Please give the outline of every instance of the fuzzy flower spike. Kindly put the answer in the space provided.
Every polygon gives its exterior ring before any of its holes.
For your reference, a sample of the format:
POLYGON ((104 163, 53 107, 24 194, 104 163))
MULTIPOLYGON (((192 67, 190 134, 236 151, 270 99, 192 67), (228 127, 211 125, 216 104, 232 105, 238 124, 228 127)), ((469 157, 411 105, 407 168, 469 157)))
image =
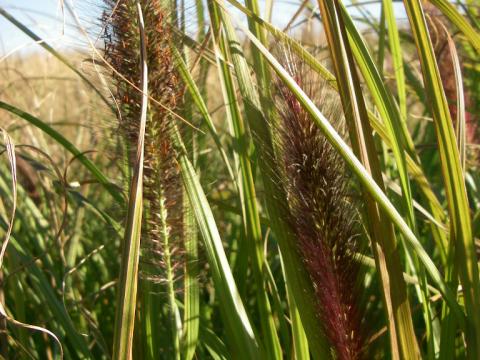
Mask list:
MULTIPOLYGON (((361 276, 360 267, 355 255, 359 249, 358 216, 355 206, 348 194, 349 184, 349 177, 341 157, 329 143, 292 93, 284 84, 277 83, 277 104, 281 119, 279 123, 280 143, 280 150, 283 160, 284 175, 293 224, 298 240, 297 246, 312 280, 318 301, 318 314, 323 326, 326 337, 337 359, 350 360, 362 358, 363 340, 361 330, 361 318, 358 308, 358 286, 361 276)), ((314 99, 327 118, 338 127, 341 123, 342 114, 340 106, 328 92, 326 82, 322 81, 310 71, 303 69, 297 60, 287 59, 285 66, 290 74, 304 90, 310 98, 314 99)))

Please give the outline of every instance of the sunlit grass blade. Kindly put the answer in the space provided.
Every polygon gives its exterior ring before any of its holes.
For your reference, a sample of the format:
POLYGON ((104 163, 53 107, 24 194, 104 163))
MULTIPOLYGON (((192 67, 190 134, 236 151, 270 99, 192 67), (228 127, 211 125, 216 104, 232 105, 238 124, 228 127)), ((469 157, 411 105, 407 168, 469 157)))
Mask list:
POLYGON ((413 209, 413 201, 410 186, 410 181, 408 175, 406 166, 404 137, 402 136, 403 130, 401 123, 402 121, 402 116, 399 112, 392 95, 385 85, 364 41, 354 25, 352 20, 342 5, 342 12, 346 27, 352 47, 353 54, 359 67, 367 86, 384 123, 391 143, 391 147, 395 158, 402 190, 402 196, 403 208, 410 227, 414 228, 415 224, 413 209))
POLYGON ((249 145, 251 140, 248 136, 245 122, 241 114, 232 75, 226 64, 222 59, 229 59, 227 40, 220 31, 219 17, 211 3, 209 8, 213 29, 217 62, 224 101, 227 106, 227 118, 232 135, 236 143, 236 157, 239 167, 239 195, 242 212, 242 218, 245 229, 248 253, 252 261, 253 273, 255 281, 262 334, 267 358, 275 359, 281 357, 282 352, 275 325, 268 296, 267 289, 263 272, 265 260, 263 248, 263 241, 252 166, 249 156, 249 145))
MULTIPOLYGON (((263 110, 266 115, 270 116, 271 108, 270 110, 271 105, 269 101, 266 101, 271 94, 270 83, 270 76, 267 63, 265 61, 258 50, 254 47, 252 48, 253 68, 259 87, 260 100, 262 104, 263 110)), ((254 35, 263 45, 268 46, 266 35, 266 32, 263 26, 257 22, 251 17, 247 17, 248 25, 250 30, 254 35)), ((258 0, 246 0, 245 3, 247 9, 251 11, 253 15, 258 16, 260 13, 258 2, 258 0)))
MULTIPOLYGON (((277 318, 279 331, 278 330, 283 353, 287 354, 291 354, 291 347, 292 337, 290 334, 290 328, 286 318, 284 315, 284 307, 283 300, 280 293, 273 274, 268 262, 267 260, 265 263, 265 275, 267 279, 268 286, 272 299, 272 307, 273 311, 277 314, 277 318)), ((308 348, 308 344, 305 333, 303 337, 304 344, 307 344, 305 348, 308 348)), ((301 323, 299 316, 298 311, 296 313, 298 321, 301 323)), ((282 280, 285 278, 283 276, 282 280)), ((289 307, 290 310, 290 304, 289 307)), ((292 329, 293 332, 293 326, 292 329)))
POLYGON ((402 53, 397 23, 394 11, 393 2, 392 0, 383 0, 382 3, 383 9, 388 31, 388 37, 392 59, 392 64, 395 77, 399 107, 402 121, 406 122, 407 110, 405 79, 405 74, 404 74, 402 53))
POLYGON ((173 135, 173 142, 178 152, 178 159, 185 188, 196 218, 197 224, 202 235, 203 240, 215 287, 220 299, 220 308, 228 336, 227 342, 237 351, 252 359, 260 359, 260 351, 253 330, 236 286, 211 209, 191 163, 187 156, 185 148, 179 134, 178 130, 174 129, 173 135))
POLYGON ((184 301, 184 314, 182 344, 182 360, 190 360, 194 358, 199 338, 200 310, 200 296, 198 254, 198 237, 196 224, 194 214, 192 213, 190 203, 188 199, 184 199, 185 241, 185 254, 186 258, 185 269, 185 277, 184 284, 185 288, 184 301))
POLYGON ((124 204, 124 199, 119 189, 113 185, 97 166, 60 133, 51 127, 45 122, 37 118, 30 114, 0 100, 0 108, 8 111, 14 114, 35 126, 49 136, 76 157, 85 167, 105 188, 119 204, 124 204))
MULTIPOLYGON (((183 266, 184 272, 183 316, 181 338, 181 360, 189 360, 198 357, 197 352, 199 348, 200 312, 200 282, 199 247, 198 230, 194 214, 184 187, 182 185, 182 192, 183 212, 182 216, 183 224, 183 244, 185 253, 183 266)), ((187 45, 184 45, 182 55, 176 47, 172 47, 173 57, 176 67, 186 87, 189 91, 183 102, 184 103, 183 116, 188 117, 192 114, 195 104, 203 117, 232 179, 234 175, 228 159, 201 93, 189 70, 187 45)), ((194 144, 195 132, 191 129, 184 129, 184 136, 188 138, 188 151, 194 165, 198 159, 198 145, 194 144)), ((204 29, 200 28, 197 39, 202 40, 204 36, 204 29)), ((200 24, 204 24, 204 17, 203 12, 197 16, 200 24)), ((203 7, 202 3, 197 1, 197 6, 203 7)), ((201 63, 201 71, 206 64, 201 63)), ((156 346, 152 337, 152 346, 156 346)))
POLYGON ((310 359, 308 342, 304 327, 303 327, 299 312, 299 310, 296 305, 295 300, 291 291, 291 287, 287 286, 288 280, 286 275, 283 261, 281 255, 280 256, 281 263, 286 285, 287 300, 288 300, 291 325, 292 329, 292 339, 293 349, 292 354, 296 360, 306 360, 310 359))
POLYGON ((222 145, 215 126, 201 93, 191 75, 185 63, 177 49, 173 47, 173 54, 177 63, 177 68, 198 109, 202 115, 213 139, 218 149, 230 175, 233 181, 235 178, 228 157, 222 145))
POLYGON ((463 15, 456 9, 454 5, 446 0, 431 0, 431 3, 435 5, 465 36, 477 51, 480 52, 480 34, 468 23, 463 15))
POLYGON ((137 148, 132 180, 131 181, 126 223, 120 268, 119 281, 117 291, 117 304, 114 331, 113 359, 132 359, 133 335, 134 330, 138 274, 138 268, 140 248, 143 207, 143 170, 145 130, 147 117, 148 95, 148 78, 147 59, 143 18, 141 7, 137 2, 140 37, 142 71, 141 76, 142 97, 140 121, 137 148))
POLYGON ((450 251, 455 251, 455 260, 454 267, 459 273, 463 289, 465 302, 467 325, 466 339, 468 356, 472 358, 478 358, 480 351, 480 289, 477 259, 472 233, 470 214, 463 173, 448 104, 442 84, 433 48, 428 31, 422 7, 418 0, 406 0, 404 1, 420 61, 425 88, 434 122, 441 163, 441 169, 446 192, 451 225, 450 244, 450 251))
POLYGON ((455 132, 461 165, 463 170, 465 171, 466 155, 466 124, 465 99, 462 72, 459 58, 454 41, 448 33, 447 40, 454 70, 454 74, 456 87, 456 111, 455 132))

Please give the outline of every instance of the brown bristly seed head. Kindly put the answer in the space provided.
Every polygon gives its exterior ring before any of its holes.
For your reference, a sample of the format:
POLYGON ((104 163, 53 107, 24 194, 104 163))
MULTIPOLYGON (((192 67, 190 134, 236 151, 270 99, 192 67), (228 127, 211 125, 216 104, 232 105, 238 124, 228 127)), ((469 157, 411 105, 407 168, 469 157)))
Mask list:
MULTIPOLYGON (((183 217, 182 188, 178 165, 175 160, 175 154, 170 138, 171 127, 174 120, 170 112, 158 104, 174 111, 177 107, 182 94, 172 55, 172 27, 170 13, 165 1, 155 0, 141 0, 140 3, 144 17, 146 38, 149 94, 156 102, 149 101, 144 150, 144 189, 145 211, 142 241, 142 265, 141 273, 147 278, 160 283, 166 279, 163 277, 165 246, 167 242, 175 276, 179 276, 183 261, 182 257, 183 217)), ((137 16, 136 2, 125 0, 104 0, 106 7, 103 18, 105 25, 105 56, 116 71, 112 74, 116 85, 115 95, 120 108, 119 120, 120 130, 124 135, 126 144, 130 151, 130 158, 134 158, 139 127, 141 94, 132 84, 139 88, 141 76, 140 55, 140 41, 137 16)))
MULTIPOLYGON (((279 125, 282 159, 284 163, 285 181, 293 225, 298 241, 297 246, 312 280, 317 297, 319 319, 323 324, 325 334, 338 359, 348 360, 361 358, 364 341, 361 330, 361 318, 358 308, 358 285, 361 280, 360 266, 355 257, 360 244, 357 210, 348 194, 349 186, 349 178, 342 158, 329 143, 293 94, 284 84, 278 80, 276 102, 281 118, 279 125)), ((315 101, 324 114, 337 128, 341 127, 342 114, 340 105, 333 92, 329 93, 327 83, 303 66, 300 61, 288 55, 283 65, 311 99, 315 101)))

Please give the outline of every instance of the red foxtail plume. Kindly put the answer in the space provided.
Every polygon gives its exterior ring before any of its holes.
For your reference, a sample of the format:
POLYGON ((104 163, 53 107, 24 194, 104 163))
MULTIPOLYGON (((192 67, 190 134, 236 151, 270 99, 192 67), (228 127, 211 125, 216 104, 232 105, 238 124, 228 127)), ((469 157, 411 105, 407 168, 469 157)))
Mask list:
MULTIPOLYGON (((363 339, 360 331, 361 317, 358 308, 359 299, 357 293, 360 276, 360 265, 355 257, 359 247, 358 224, 358 214, 352 200, 348 195, 349 179, 343 160, 325 138, 290 90, 281 83, 277 83, 277 100, 280 116, 280 151, 283 158, 288 198, 291 209, 293 225, 298 241, 298 248, 303 258, 316 292, 319 318, 323 325, 326 336, 338 359, 347 360, 362 358, 363 339)), ((310 97, 317 102, 326 117, 339 126, 342 115, 340 104, 329 96, 326 83, 315 83, 319 78, 301 68, 297 61, 288 58, 285 65, 290 74, 310 97)))

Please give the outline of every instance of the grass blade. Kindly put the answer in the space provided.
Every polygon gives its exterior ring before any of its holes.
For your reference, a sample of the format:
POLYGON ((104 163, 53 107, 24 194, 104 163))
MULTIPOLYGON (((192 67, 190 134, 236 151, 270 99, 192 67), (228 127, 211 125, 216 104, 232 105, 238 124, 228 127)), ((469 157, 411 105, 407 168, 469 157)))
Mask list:
POLYGON ((185 264, 185 282, 184 307, 185 307, 183 324, 184 324, 182 341, 183 349, 183 354, 182 359, 186 360, 190 360, 194 358, 199 337, 200 311, 200 290, 198 276, 199 276, 198 259, 198 235, 194 215, 191 210, 190 204, 188 199, 184 199, 184 204, 185 212, 184 216, 186 225, 185 236, 186 263, 185 264))
POLYGON ((203 117, 210 133, 217 147, 226 166, 232 181, 235 177, 226 153, 222 145, 215 126, 208 109, 197 86, 194 81, 185 63, 177 49, 173 47, 173 54, 176 62, 177 68, 198 109, 203 117))
POLYGON ((143 171, 145 130, 147 115, 148 91, 148 70, 143 18, 140 4, 137 3, 141 45, 142 79, 141 78, 142 93, 141 114, 135 165, 130 190, 126 228, 125 230, 120 269, 119 284, 117 291, 118 295, 114 332, 113 359, 132 359, 132 352, 136 302, 138 275, 139 251, 140 247, 143 206, 143 171))
POLYGON ((404 1, 419 57, 427 96, 434 122, 440 157, 441 167, 446 193, 451 224, 450 251, 455 251, 455 261, 454 268, 458 270, 463 288, 467 318, 467 331, 466 336, 468 357, 473 358, 478 358, 480 351, 480 286, 477 259, 471 225, 470 212, 463 173, 448 104, 442 84, 433 48, 428 31, 422 6, 418 0, 406 0, 404 1))
POLYGON ((406 121, 407 111, 405 79, 402 54, 398 29, 393 7, 393 0, 383 0, 382 3, 388 30, 388 36, 391 54, 392 54, 392 64, 394 71, 398 95, 398 99, 402 121, 406 121))
POLYGON ((449 51, 451 55, 454 72, 456 88, 456 125, 455 132, 459 151, 460 161, 462 168, 465 172, 466 152, 466 124, 465 101, 463 82, 460 60, 453 40, 448 33, 447 42, 448 40, 449 51))
POLYGON ((465 17, 458 12, 454 5, 446 0, 431 0, 431 3, 435 5, 465 36, 476 50, 480 53, 480 34, 466 21, 465 17))
POLYGON ((260 359, 260 351, 251 325, 236 286, 222 243, 212 212, 202 188, 188 157, 177 129, 174 128, 173 141, 178 152, 178 159, 185 188, 204 242, 209 264, 211 268, 213 279, 220 301, 220 307, 229 337, 228 341, 235 350, 250 359, 260 359))
POLYGON ((310 359, 308 341, 305 331, 303 327, 299 311, 295 303, 295 300, 291 291, 291 287, 287 286, 288 280, 285 271, 283 262, 281 257, 281 261, 282 269, 284 274, 285 282, 285 286, 287 294, 287 298, 289 306, 290 318, 292 325, 292 332, 293 354, 295 359, 300 360, 306 360, 310 359))
POLYGON ((90 172, 105 188, 119 204, 124 204, 124 199, 118 188, 114 186, 95 164, 89 159, 68 140, 61 134, 51 127, 46 123, 30 114, 0 100, 0 108, 8 111, 27 121, 42 131, 49 136, 77 158, 90 172))

